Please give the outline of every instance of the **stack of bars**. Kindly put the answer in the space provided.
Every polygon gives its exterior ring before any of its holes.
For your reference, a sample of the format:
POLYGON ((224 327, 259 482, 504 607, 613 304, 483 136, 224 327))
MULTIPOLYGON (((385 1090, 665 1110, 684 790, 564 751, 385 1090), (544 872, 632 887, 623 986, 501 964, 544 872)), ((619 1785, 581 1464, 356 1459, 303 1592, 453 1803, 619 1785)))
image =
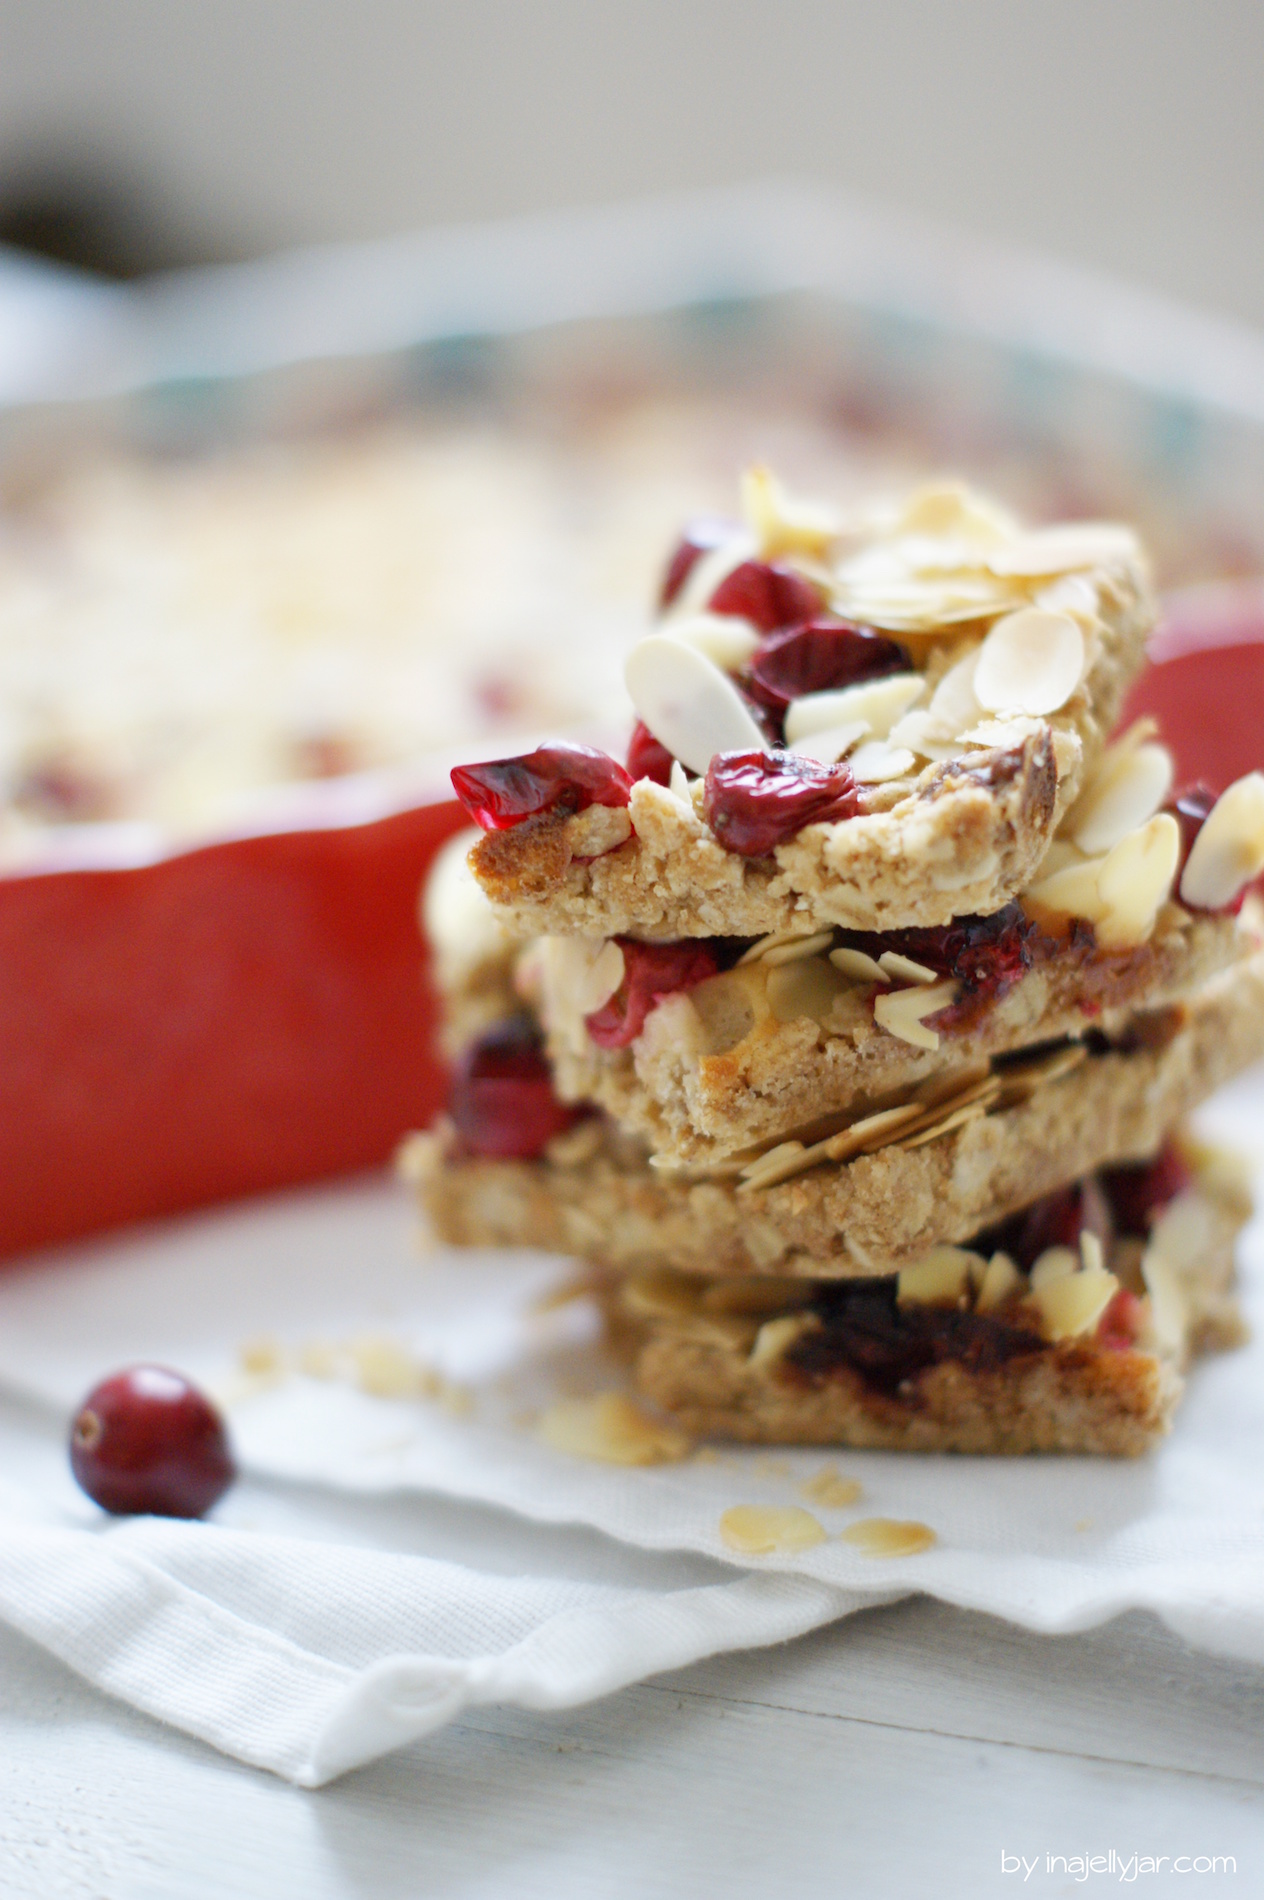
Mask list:
POLYGON ((429 1222, 448 1243, 542 1248, 578 1257, 640 1396, 690 1433, 755 1442, 991 1452, 1141 1453, 1169 1426, 1191 1355, 1239 1342, 1233 1243, 1251 1208, 1240 1165, 1192 1139, 1183 1119, 1211 1090, 1264 1053, 1264 951, 1255 881, 1264 867, 1264 777, 1252 773, 1220 794, 1174 786, 1172 758, 1149 721, 1109 740, 1155 613, 1145 557, 1128 529, 1098 522, 1025 529, 991 502, 951 483, 839 520, 788 496, 763 469, 744 478, 744 522, 691 529, 670 562, 655 628, 630 653, 626 680, 637 716, 626 767, 599 751, 558 743, 452 775, 482 835, 457 840, 434 872, 424 901, 454 1074, 448 1116, 404 1151, 429 1222))

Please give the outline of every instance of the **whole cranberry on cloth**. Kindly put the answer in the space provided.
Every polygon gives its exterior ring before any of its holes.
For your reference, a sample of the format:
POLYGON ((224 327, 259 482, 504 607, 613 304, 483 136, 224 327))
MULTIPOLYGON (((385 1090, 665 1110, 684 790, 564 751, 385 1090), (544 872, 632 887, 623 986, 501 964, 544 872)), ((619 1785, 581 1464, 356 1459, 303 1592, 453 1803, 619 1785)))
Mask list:
POLYGON ((862 809, 859 791, 846 765, 827 765, 794 752, 746 752, 719 753, 712 761, 705 778, 703 809, 706 821, 723 846, 743 856, 764 856, 811 823, 843 821, 858 815, 862 809))
POLYGON ((224 1424, 209 1400, 180 1374, 160 1366, 138 1365, 115 1374, 94 1388, 80 1407, 73 1422, 69 1448, 72 1471, 81 1488, 106 1511, 116 1515, 146 1514, 182 1518, 200 1518, 218 1501, 236 1476, 224 1424))
POLYGON ((502 1159, 530 1159, 540 1155, 553 1137, 571 1128, 581 1112, 560 1102, 554 1092, 551 1074, 536 1026, 526 1016, 499 1023, 483 1033, 464 1051, 454 1073, 448 1100, 448 1114, 467 1148, 475 1154, 502 1159))
POLYGON ((621 938, 617 940, 624 955, 625 971, 623 982, 607 1003, 584 1019, 590 1036, 599 1047, 613 1049, 627 1046, 639 1035, 650 1011, 667 995, 689 989, 717 973, 720 966, 716 951, 704 940, 657 945, 621 938))
POLYGON ((528 755, 454 768, 450 776, 455 793, 475 823, 486 831, 507 829, 545 811, 579 812, 595 804, 624 808, 629 802, 632 780, 623 766, 599 749, 577 744, 544 744, 528 755))

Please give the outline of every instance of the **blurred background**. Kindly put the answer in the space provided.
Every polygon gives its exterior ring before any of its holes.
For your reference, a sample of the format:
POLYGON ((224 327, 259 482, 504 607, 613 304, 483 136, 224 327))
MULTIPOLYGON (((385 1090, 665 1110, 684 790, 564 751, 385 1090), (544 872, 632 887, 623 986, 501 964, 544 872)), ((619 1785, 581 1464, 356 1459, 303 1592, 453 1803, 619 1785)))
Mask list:
POLYGON ((442 223, 788 174, 1089 264, 1212 308, 1264 323, 1264 9, 1254 0, 996 0, 783 1, 774 7, 745 0, 460 0, 0 0, 0 240, 123 278, 175 265, 235 259, 310 241, 372 237, 442 223))

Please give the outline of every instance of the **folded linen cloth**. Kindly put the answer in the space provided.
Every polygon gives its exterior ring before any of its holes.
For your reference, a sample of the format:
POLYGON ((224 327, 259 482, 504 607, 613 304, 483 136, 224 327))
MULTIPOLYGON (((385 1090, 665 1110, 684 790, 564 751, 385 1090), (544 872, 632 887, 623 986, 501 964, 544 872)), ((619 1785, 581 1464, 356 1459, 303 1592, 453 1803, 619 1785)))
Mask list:
MULTIPOLYGON (((559 1451, 528 1422, 563 1391, 613 1382, 593 1353, 591 1316, 578 1306, 538 1315, 538 1294, 560 1268, 537 1257, 460 1256, 419 1264, 409 1247, 403 1197, 379 1184, 299 1195, 85 1248, 11 1276, 0 1287, 0 1388, 45 1408, 47 1446, 33 1484, 0 1490, 0 1616, 108 1692, 245 1760, 311 1786, 430 1731, 476 1702, 562 1708, 717 1651, 783 1640, 850 1611, 919 1591, 1047 1633, 1078 1630, 1144 1607, 1194 1644, 1264 1665, 1264 1342, 1198 1367, 1174 1437, 1145 1461, 1008 1460, 721 1450, 643 1469, 618 1468, 559 1451), (273 1487, 248 1486, 249 1513, 230 1494, 215 1523, 109 1522, 73 1493, 53 1442, 75 1402, 102 1373, 139 1358, 163 1360, 236 1395, 229 1414, 243 1470, 273 1487), (506 1575, 336 1540, 286 1537, 281 1480, 377 1500, 443 1496, 554 1526, 559 1551, 580 1524, 623 1544, 635 1588, 574 1574, 506 1575), (813 1545, 740 1558, 721 1531, 724 1512, 739 1504, 811 1511, 823 1534, 813 1545), (869 1556, 844 1533, 868 1515, 928 1524, 938 1542, 914 1555, 869 1556), (429 1396, 382 1394, 383 1341, 443 1375, 429 1396), (864 1490, 855 1502, 821 1502, 822 1462, 864 1490), (230 1371, 249 1335, 247 1362, 266 1368, 243 1381, 230 1371), (340 1357, 372 1378, 321 1377, 340 1357)), ((1257 1076, 1225 1092, 1209 1121, 1264 1154, 1264 1091, 1257 1076)), ((1243 1242, 1248 1311, 1264 1321, 1264 1224, 1256 1221, 1243 1242)))

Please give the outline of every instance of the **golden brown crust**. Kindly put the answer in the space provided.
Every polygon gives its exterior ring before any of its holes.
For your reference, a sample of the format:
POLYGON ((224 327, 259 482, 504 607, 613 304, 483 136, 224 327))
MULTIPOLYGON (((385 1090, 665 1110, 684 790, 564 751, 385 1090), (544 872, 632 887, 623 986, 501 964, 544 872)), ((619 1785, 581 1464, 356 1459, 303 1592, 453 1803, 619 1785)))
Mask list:
POLYGON ((919 1147, 896 1145, 753 1192, 739 1193, 730 1180, 691 1180, 648 1167, 644 1151, 598 1120, 563 1137, 572 1158, 518 1162, 463 1157, 445 1131, 415 1138, 408 1153, 423 1205, 441 1237, 457 1244, 530 1246, 578 1255, 617 1272, 662 1265, 703 1273, 751 1272, 822 1277, 884 1273, 914 1260, 936 1242, 958 1242, 1094 1167, 1154 1154, 1168 1129, 1228 1078, 1264 1054, 1264 953, 1257 953, 1214 980, 1189 1004, 1186 1022, 1162 1047, 1093 1054, 1073 1073, 1043 1084, 1026 1103, 987 1114, 919 1147))

